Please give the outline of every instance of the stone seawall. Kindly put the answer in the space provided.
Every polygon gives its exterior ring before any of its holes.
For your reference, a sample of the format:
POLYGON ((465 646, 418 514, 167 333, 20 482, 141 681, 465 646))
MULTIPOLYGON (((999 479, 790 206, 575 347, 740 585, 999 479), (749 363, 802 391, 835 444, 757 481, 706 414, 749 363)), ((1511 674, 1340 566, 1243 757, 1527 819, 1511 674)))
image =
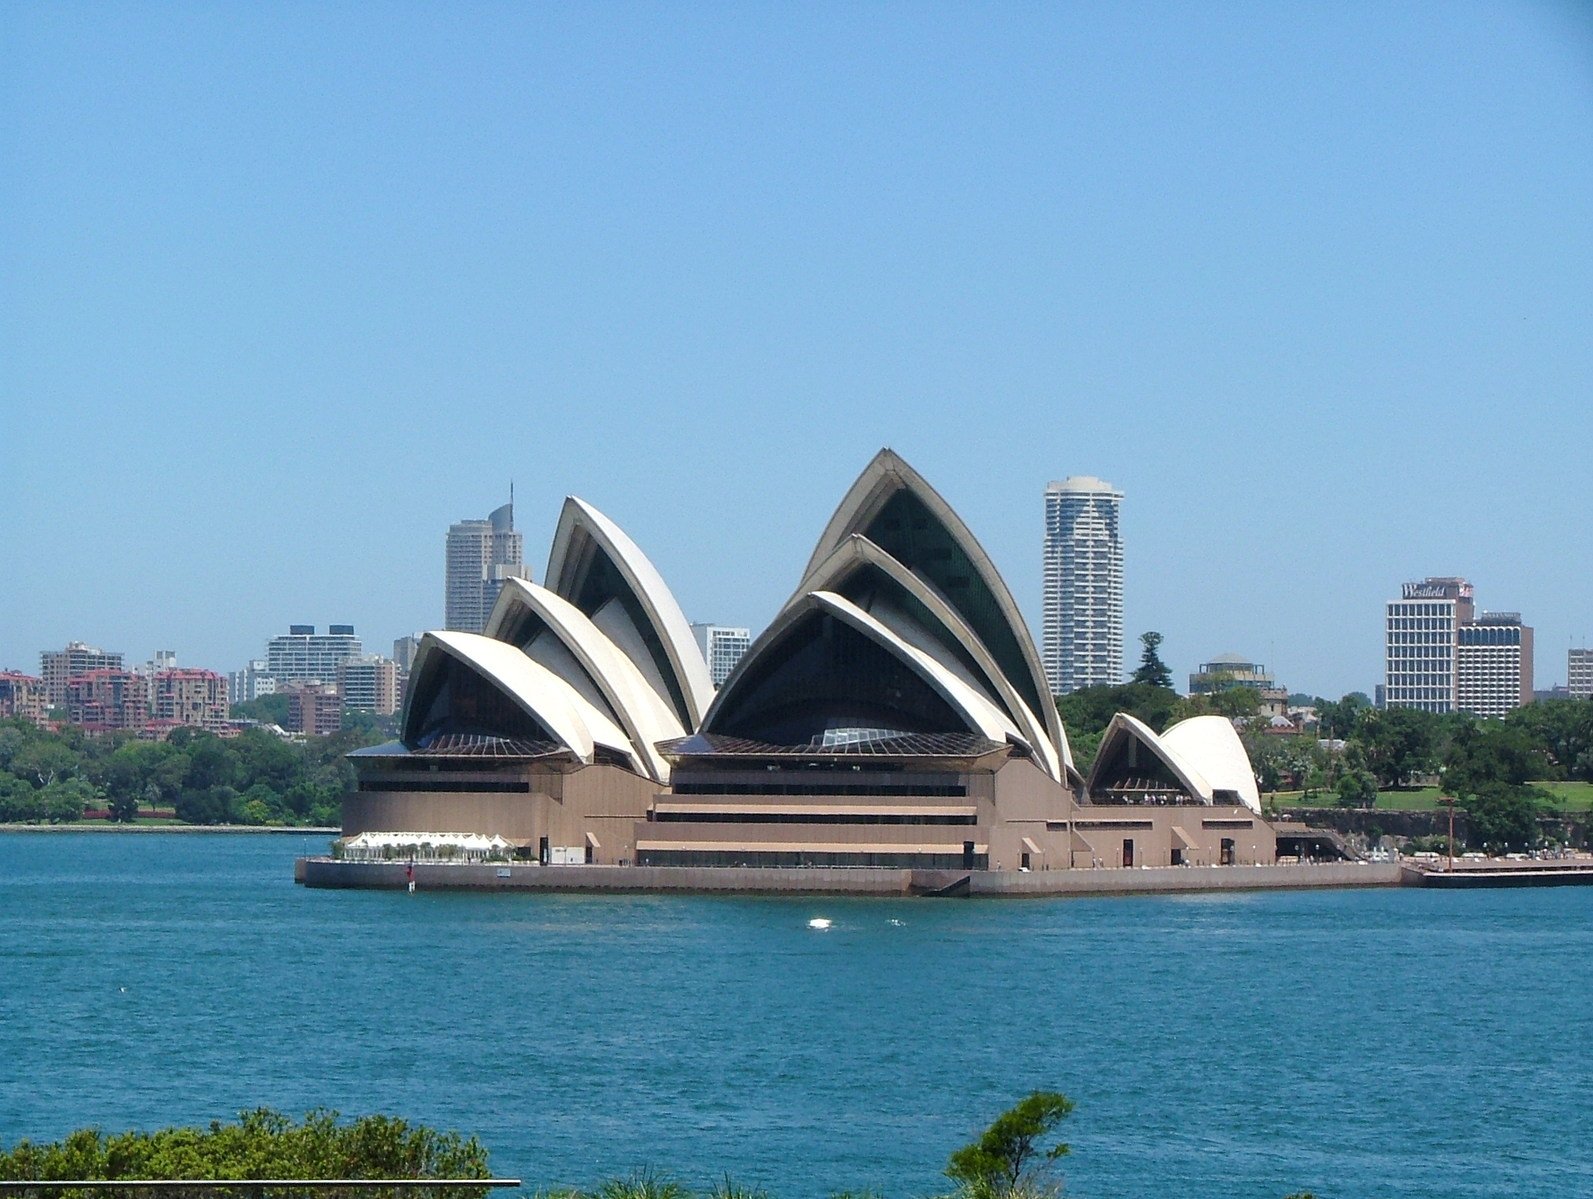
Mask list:
MULTIPOLYGON (((1038 897, 1383 886, 1401 885, 1399 864, 1342 863, 1261 866, 1088 869, 1029 872, 963 872, 857 868, 805 868, 552 866, 481 863, 462 864, 418 863, 413 867, 417 890, 502 890, 562 892, 637 892, 874 895, 948 894, 975 897, 1038 897)), ((405 889, 408 879, 405 862, 346 862, 323 857, 297 860, 294 880, 314 888, 405 889)))

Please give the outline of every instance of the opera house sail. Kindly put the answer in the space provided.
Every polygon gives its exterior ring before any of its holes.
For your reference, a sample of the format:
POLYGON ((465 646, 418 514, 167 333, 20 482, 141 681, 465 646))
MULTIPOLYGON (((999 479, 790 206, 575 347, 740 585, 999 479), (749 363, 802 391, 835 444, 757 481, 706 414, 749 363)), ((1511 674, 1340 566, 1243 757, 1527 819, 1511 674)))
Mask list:
POLYGON ((344 802, 344 836, 402 834, 401 843, 499 837, 516 858, 547 864, 709 868, 863 867, 939 872, 1260 861, 1274 853, 1243 747, 1228 722, 1203 716, 1158 734, 1126 715, 1112 721, 1086 781, 1076 768, 1030 633, 988 555, 943 498, 897 454, 884 449, 865 468, 824 529, 794 592, 715 694, 689 624, 656 568, 619 527, 581 499, 565 500, 543 584, 507 580, 482 634, 430 632, 417 652, 399 741, 353 754, 359 786, 344 802))

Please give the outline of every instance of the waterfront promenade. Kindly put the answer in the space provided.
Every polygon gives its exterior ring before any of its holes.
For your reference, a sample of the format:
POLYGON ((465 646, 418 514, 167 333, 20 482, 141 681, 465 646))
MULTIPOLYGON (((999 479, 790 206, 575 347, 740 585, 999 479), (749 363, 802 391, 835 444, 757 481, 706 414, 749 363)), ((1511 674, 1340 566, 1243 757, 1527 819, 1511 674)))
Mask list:
POLYGON ((1352 862, 1290 865, 1141 868, 1089 868, 1049 871, 962 871, 816 867, 812 868, 552 866, 522 863, 386 862, 350 862, 327 857, 310 857, 295 862, 295 880, 315 888, 406 889, 412 873, 417 889, 637 893, 831 894, 868 896, 1041 897, 1400 886, 1407 881, 1399 863, 1352 862))

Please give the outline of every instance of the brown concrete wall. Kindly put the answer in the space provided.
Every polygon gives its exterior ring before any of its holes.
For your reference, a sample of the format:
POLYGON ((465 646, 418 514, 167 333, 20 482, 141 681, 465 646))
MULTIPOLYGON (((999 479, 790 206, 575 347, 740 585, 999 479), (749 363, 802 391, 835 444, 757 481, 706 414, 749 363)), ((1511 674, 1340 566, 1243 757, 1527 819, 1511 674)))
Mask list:
MULTIPOLYGON (((342 805, 343 836, 369 831, 476 832, 499 835, 536 853, 544 836, 551 846, 586 847, 589 830, 598 842, 592 853, 594 862, 613 865, 634 862, 633 824, 645 815, 657 785, 622 768, 601 763, 568 774, 532 769, 521 775, 529 789, 525 794, 473 792, 466 790, 412 791, 353 791, 345 794, 342 805)), ((418 778, 436 781, 438 775, 392 773, 374 778, 418 778)), ((499 774, 486 776, 501 782, 510 776, 499 774)), ((462 775, 462 786, 474 776, 462 775)))
POLYGON ((1276 859, 1276 837, 1268 823, 1245 807, 1171 807, 1128 805, 1084 805, 1074 813, 1074 827, 1079 836, 1094 849, 1093 855, 1082 855, 1076 864, 1084 868, 1092 864, 1087 858, 1093 856, 1098 866, 1123 867, 1123 841, 1133 840, 1133 867, 1173 867, 1173 849, 1183 849, 1183 866, 1219 866, 1222 838, 1234 839, 1234 865, 1272 865, 1276 859), (1213 822, 1246 822, 1246 827, 1211 827, 1213 822), (1173 832, 1178 827, 1193 843, 1193 849, 1173 832))

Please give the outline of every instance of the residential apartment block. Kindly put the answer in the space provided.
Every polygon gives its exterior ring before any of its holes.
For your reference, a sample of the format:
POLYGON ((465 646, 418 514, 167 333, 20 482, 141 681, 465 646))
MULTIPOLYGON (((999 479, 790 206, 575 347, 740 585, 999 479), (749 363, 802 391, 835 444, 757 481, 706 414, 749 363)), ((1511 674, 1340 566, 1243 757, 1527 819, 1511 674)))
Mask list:
POLYGON ((329 625, 327 634, 317 634, 315 625, 290 625, 289 633, 271 639, 267 644, 266 673, 276 680, 276 690, 280 692, 287 683, 296 681, 335 685, 339 662, 363 655, 363 646, 352 625, 329 625))
POLYGON ((71 676, 67 681, 64 702, 69 723, 95 733, 122 730, 140 730, 150 721, 150 676, 122 669, 99 669, 71 676))
POLYGON ((156 671, 151 677, 150 714, 156 723, 221 731, 231 717, 227 678, 214 671, 190 668, 174 668, 156 671))
POLYGON ((66 702, 68 680, 72 678, 100 670, 121 670, 123 666, 123 653, 111 652, 79 642, 73 641, 60 651, 45 651, 41 653, 41 673, 45 687, 47 701, 50 706, 60 706, 66 702))
POLYGON ((1097 478, 1080 476, 1048 484, 1045 495, 1043 659, 1048 686, 1054 695, 1063 695, 1087 686, 1116 685, 1123 679, 1123 544, 1120 532, 1120 512, 1123 493, 1097 478))
POLYGON ((391 715, 398 709, 400 699, 399 672, 395 662, 377 655, 362 655, 361 657, 345 659, 338 664, 336 686, 342 701, 343 710, 371 712, 380 715, 391 715))
POLYGON ((340 731, 343 707, 337 686, 309 683, 289 685, 285 690, 290 699, 287 731, 319 736, 329 735, 340 731))
POLYGON ((17 672, 0 672, 0 719, 13 718, 25 719, 37 725, 44 725, 48 705, 44 681, 40 678, 17 672))

